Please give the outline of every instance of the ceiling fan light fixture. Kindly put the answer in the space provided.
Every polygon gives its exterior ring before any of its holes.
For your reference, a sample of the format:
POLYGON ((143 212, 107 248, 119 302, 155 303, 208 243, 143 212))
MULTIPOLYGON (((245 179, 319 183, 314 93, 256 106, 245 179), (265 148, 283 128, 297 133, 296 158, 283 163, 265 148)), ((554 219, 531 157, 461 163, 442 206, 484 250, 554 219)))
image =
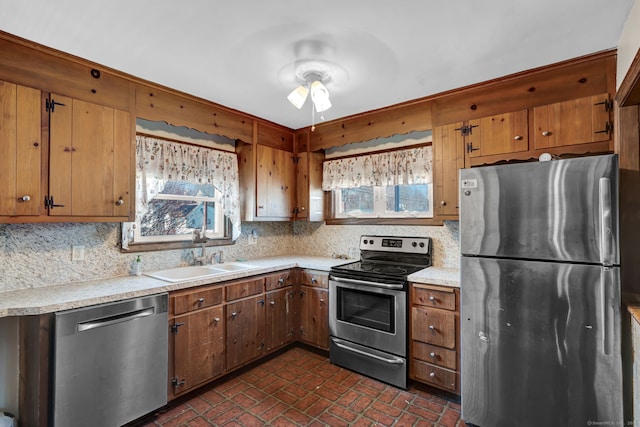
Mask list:
POLYGON ((311 83, 311 97, 317 112, 322 112, 328 110, 332 105, 329 99, 329 93, 327 89, 321 81, 316 80, 311 83))
POLYGON ((294 89, 287 97, 287 98, 292 105, 299 109, 303 106, 306 100, 309 93, 309 88, 304 85, 300 85, 294 89))

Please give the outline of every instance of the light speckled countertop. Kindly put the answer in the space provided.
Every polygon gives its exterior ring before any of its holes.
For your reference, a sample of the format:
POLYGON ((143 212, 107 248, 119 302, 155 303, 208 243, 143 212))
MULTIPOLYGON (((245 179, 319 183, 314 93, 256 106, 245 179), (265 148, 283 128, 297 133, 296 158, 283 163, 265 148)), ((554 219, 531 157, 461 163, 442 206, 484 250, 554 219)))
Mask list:
POLYGON ((453 268, 429 267, 408 276, 409 282, 426 284, 441 285, 460 288, 460 270, 453 268))
MULTIPOLYGON (((247 263, 257 267, 252 269, 227 273, 202 279, 173 283, 146 276, 130 276, 70 283, 59 285, 12 291, 0 293, 0 317, 43 314, 115 301, 221 282, 297 267, 327 271, 334 266, 355 261, 350 260, 311 256, 291 256, 269 257, 247 260, 247 263)), ((409 281, 459 287, 459 272, 455 269, 431 267, 409 276, 409 281)))

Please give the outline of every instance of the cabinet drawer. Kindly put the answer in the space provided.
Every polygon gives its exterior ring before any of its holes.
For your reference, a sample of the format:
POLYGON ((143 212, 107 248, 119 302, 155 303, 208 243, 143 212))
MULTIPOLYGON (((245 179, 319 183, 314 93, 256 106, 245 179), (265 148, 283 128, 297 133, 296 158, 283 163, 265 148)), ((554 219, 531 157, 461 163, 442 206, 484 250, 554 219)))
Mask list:
POLYGON ((223 288, 220 286, 216 287, 210 287, 176 295, 172 297, 173 314, 177 315, 203 308, 221 304, 223 300, 223 288))
POLYGON ((415 304, 451 310, 456 310, 456 296, 455 292, 440 291, 434 289, 419 287, 415 285, 413 287, 412 303, 415 304))
POLYGON ((254 295, 259 294, 264 291, 264 287, 265 279, 263 277, 258 279, 237 282, 226 285, 226 300, 231 301, 243 298, 254 295))
POLYGON ((413 360, 411 366, 414 379, 424 382, 431 385, 457 393, 458 391, 458 374, 454 371, 439 367, 417 360, 413 360))
POLYGON ((456 313, 442 310, 419 307, 412 307, 412 308, 412 339, 423 342, 452 349, 456 346, 456 313))
POLYGON ((329 275, 327 272, 311 270, 303 270, 300 275, 300 284, 308 286, 320 287, 324 288, 328 288, 329 275))
POLYGON ((417 341, 413 341, 413 353, 411 357, 453 370, 457 370, 457 351, 451 350, 417 341))
POLYGON ((292 273, 288 270, 286 271, 275 274, 270 275, 265 277, 265 285, 266 291, 273 290, 293 285, 292 273))

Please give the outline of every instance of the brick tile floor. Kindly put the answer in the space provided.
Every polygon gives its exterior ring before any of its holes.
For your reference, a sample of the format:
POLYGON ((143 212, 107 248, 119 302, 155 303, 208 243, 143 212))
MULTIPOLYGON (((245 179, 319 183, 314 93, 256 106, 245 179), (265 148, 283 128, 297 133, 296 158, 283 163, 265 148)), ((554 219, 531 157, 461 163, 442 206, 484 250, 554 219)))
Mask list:
POLYGON ((331 364, 327 357, 300 347, 294 347, 256 367, 242 372, 222 382, 216 382, 196 395, 164 411, 150 416, 136 423, 136 427, 211 426, 239 426, 243 427, 266 426, 428 426, 461 427, 466 425, 460 418, 460 406, 457 402, 434 395, 413 386, 408 390, 404 391, 331 364))

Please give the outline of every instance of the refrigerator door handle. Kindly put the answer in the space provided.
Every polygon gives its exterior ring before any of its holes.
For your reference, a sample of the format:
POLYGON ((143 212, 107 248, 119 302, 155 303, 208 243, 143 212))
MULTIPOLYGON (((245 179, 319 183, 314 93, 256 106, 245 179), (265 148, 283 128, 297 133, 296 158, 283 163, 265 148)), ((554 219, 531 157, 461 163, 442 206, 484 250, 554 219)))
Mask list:
POLYGON ((612 247, 613 243, 612 216, 611 186, 610 179, 606 177, 602 177, 599 181, 600 223, 601 227, 600 232, 600 260, 603 265, 608 266, 613 266, 613 252, 612 247))
POLYGON ((615 308, 616 301, 615 294, 615 289, 614 270, 608 267, 602 267, 601 272, 601 299, 602 307, 601 311, 602 327, 602 334, 603 352, 605 355, 609 355, 613 354, 613 350, 615 334, 615 321, 614 317, 616 309, 615 308))

